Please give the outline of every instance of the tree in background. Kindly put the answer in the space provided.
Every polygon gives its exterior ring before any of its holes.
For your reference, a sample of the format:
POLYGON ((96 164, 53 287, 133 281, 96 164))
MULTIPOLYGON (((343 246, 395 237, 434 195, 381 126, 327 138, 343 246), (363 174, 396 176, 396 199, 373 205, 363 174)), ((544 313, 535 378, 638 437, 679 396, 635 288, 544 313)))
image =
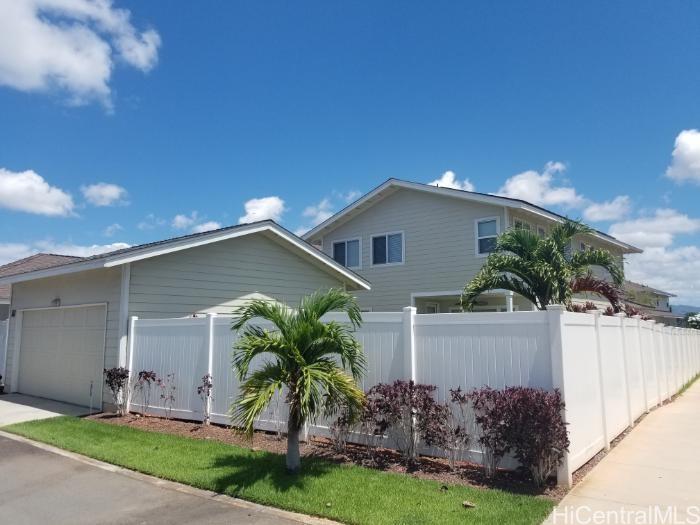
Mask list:
POLYGON ((513 228, 506 231, 498 237, 495 250, 475 277, 465 286, 462 297, 462 305, 465 310, 472 310, 478 296, 490 290, 501 289, 512 291, 530 300, 538 309, 543 310, 550 304, 570 305, 574 293, 591 292, 607 297, 616 312, 620 309, 620 286, 624 280, 623 270, 611 253, 602 249, 591 249, 573 252, 571 246, 572 240, 576 235, 589 234, 594 230, 580 222, 568 220, 554 226, 547 237, 542 237, 528 230, 513 228), (593 267, 603 268, 611 275, 611 281, 595 277, 592 272, 593 267))

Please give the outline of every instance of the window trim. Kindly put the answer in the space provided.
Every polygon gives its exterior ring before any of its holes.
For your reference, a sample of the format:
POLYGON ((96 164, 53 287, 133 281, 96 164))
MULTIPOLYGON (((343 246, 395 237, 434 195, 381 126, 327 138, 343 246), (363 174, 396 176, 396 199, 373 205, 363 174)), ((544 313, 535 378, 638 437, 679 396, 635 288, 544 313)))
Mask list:
POLYGON ((539 238, 546 238, 547 236, 547 229, 544 225, 538 224, 536 227, 536 232, 539 238), (544 235, 540 235, 540 231, 542 231, 544 235))
POLYGON ((435 313, 441 313, 440 310, 440 303, 435 301, 427 301, 423 303, 424 309, 428 307, 429 306, 431 306, 435 308, 435 313))
POLYGON ((405 247, 406 241, 404 231, 393 231, 371 234, 370 237, 370 267, 386 267, 399 266, 405 264, 405 247), (401 262, 388 262, 388 235, 401 234, 402 242, 402 258, 401 262), (375 264, 373 255, 374 247, 374 238, 386 236, 387 250, 387 262, 375 264))
POLYGON ((494 216, 492 217, 486 217, 478 218, 474 220, 474 244, 475 242, 474 251, 475 257, 480 258, 486 258, 492 252, 482 253, 479 250, 479 240, 483 238, 491 238, 495 236, 485 236, 480 238, 478 228, 479 224, 483 222, 496 221, 496 233, 495 237, 496 239, 501 232, 500 223, 500 216, 494 216))
POLYGON ((352 241, 358 241, 359 251, 358 257, 359 265, 357 266, 350 266, 342 265, 346 268, 351 269, 362 269, 362 237, 354 237, 352 238, 346 238, 333 240, 331 243, 331 258, 339 264, 334 258, 334 248, 336 243, 345 243, 345 259, 347 264, 347 242, 352 241))

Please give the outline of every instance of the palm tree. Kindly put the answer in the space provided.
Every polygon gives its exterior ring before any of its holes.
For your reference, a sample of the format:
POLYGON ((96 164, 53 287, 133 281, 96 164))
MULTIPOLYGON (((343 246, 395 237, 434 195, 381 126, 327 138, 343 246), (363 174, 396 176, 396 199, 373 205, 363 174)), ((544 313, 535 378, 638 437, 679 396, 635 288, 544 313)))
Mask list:
POLYGON ((624 278, 622 269, 611 253, 601 249, 590 249, 572 253, 571 242, 575 235, 590 234, 593 230, 580 222, 567 220, 553 227, 549 235, 543 238, 525 229, 509 229, 498 237, 495 250, 475 277, 465 286, 462 297, 462 307, 471 311, 478 296, 487 290, 502 289, 512 291, 530 300, 538 309, 543 310, 550 304, 570 304, 573 293, 592 292, 604 295, 611 303, 614 311, 620 311, 620 286, 624 278), (590 270, 595 266, 606 269, 612 278, 612 283, 594 276, 590 270))
POLYGON ((314 420, 321 414, 330 415, 343 407, 353 410, 361 410, 365 394, 355 385, 365 372, 365 359, 362 349, 351 333, 362 322, 360 310, 354 298, 343 290, 331 289, 325 292, 317 292, 303 298, 298 309, 294 310, 282 304, 260 300, 255 300, 237 310, 233 329, 243 332, 234 349, 233 364, 242 383, 239 396, 232 409, 234 422, 244 428, 252 436, 255 420, 264 410, 275 395, 285 389, 289 412, 288 421, 286 466, 289 472, 298 472, 300 468, 299 435, 305 423, 314 420), (323 323, 320 317, 331 311, 347 312, 352 327, 333 321, 323 323), (274 324, 274 330, 267 330, 249 322, 257 317, 274 324), (271 358, 251 372, 250 365, 255 357, 266 354, 271 358))

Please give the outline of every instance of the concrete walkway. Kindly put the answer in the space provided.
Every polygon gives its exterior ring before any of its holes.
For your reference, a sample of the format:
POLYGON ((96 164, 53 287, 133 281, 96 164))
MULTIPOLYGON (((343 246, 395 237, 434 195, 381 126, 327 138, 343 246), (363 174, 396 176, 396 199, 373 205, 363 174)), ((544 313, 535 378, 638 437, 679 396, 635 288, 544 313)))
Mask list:
POLYGON ((64 415, 80 416, 89 414, 89 408, 59 402, 15 393, 0 396, 0 427, 11 424, 40 419, 44 419, 64 415))
POLYGON ((545 524, 611 523, 678 524, 700 523, 700 380, 675 401, 652 412, 579 483, 560 503, 545 524), (595 521, 596 512, 605 517, 600 521, 595 521))

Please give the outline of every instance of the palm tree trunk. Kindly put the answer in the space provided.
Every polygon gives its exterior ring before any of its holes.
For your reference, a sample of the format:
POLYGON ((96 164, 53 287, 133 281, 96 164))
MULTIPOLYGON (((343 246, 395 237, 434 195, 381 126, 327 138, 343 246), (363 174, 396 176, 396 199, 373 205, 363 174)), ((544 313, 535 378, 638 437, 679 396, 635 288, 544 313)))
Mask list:
POLYGON ((286 467, 288 472, 296 474, 300 469, 300 454, 299 441, 300 427, 294 427, 290 426, 288 429, 287 442, 286 467))

